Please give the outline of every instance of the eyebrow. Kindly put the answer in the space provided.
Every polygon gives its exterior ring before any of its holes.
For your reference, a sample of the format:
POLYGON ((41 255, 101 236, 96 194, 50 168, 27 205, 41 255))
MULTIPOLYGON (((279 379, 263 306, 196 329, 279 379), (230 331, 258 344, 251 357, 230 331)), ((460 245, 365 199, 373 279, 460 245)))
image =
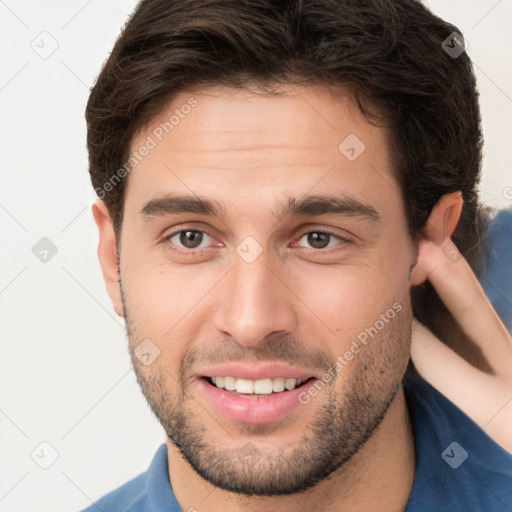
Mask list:
POLYGON ((204 199, 198 196, 180 196, 169 194, 163 197, 153 199, 147 202, 139 213, 148 219, 154 217, 184 213, 194 213, 223 218, 225 215, 225 211, 221 204, 215 201, 204 199))
MULTIPOLYGON (((275 218, 280 221, 287 217, 310 216, 319 216, 327 214, 343 215, 353 217, 359 217, 372 222, 377 222, 381 219, 377 210, 370 204, 359 200, 349 195, 315 195, 298 199, 291 197, 277 210, 272 212, 275 218)), ((163 197, 150 200, 146 203, 140 212, 148 221, 152 218, 175 214, 192 213, 221 218, 226 218, 226 212, 224 208, 219 202, 195 196, 181 196, 169 194, 163 197)))
POLYGON ((281 207, 282 208, 273 214, 280 221, 286 217, 307 216, 318 216, 328 214, 342 215, 354 217, 360 217, 372 222, 376 222, 380 221, 380 216, 377 210, 371 204, 357 199, 349 195, 317 195, 304 197, 298 200, 289 196, 287 204, 281 207))

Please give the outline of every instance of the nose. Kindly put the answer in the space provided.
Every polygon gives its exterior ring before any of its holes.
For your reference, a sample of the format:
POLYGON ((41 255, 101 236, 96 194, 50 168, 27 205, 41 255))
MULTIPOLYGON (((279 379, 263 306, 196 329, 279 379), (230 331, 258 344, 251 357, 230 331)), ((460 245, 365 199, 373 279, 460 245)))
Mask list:
POLYGON ((230 336, 241 344, 248 347, 255 347, 270 334, 289 334, 295 330, 297 323, 293 300, 294 296, 279 272, 269 266, 270 262, 265 250, 256 260, 250 263, 235 255, 234 267, 225 280, 219 292, 219 300, 214 317, 214 328, 230 336))

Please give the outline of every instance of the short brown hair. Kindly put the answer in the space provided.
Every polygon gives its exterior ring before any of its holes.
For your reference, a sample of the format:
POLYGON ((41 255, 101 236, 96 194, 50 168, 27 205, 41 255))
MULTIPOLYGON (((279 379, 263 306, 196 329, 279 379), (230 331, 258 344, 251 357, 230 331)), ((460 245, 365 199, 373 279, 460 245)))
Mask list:
MULTIPOLYGON (((240 88, 256 85, 273 94, 277 84, 308 85, 318 83, 340 86, 352 91, 360 109, 372 123, 382 123, 390 128, 393 171, 401 187, 410 233, 415 236, 442 195, 460 190, 464 201, 462 216, 452 240, 476 270, 481 253, 480 240, 485 221, 477 197, 483 143, 476 81, 470 59, 465 52, 455 57, 445 50, 444 42, 460 30, 430 12, 419 0, 142 0, 119 37, 92 90, 86 111, 90 173, 94 188, 101 191, 118 236, 121 232, 125 178, 106 190, 104 186, 128 160, 131 143, 138 132, 178 92, 211 85, 223 85, 240 88)), ((430 284, 426 282, 412 291, 414 315, 457 350, 455 339, 462 334, 430 284)))

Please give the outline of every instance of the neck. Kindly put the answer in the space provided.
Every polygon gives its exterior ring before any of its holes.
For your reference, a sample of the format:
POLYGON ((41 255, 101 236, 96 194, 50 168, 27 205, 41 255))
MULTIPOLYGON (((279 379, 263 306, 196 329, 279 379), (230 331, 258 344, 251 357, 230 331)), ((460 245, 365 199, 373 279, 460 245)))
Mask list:
POLYGON ((183 458, 177 449, 171 442, 167 441, 170 482, 174 495, 182 510, 217 512, 261 512, 269 510, 278 510, 282 512, 295 512, 299 503, 300 509, 330 512, 344 510, 355 512, 378 510, 382 512, 397 512, 405 509, 413 483, 415 470, 414 441, 409 415, 402 387, 400 388, 381 423, 371 437, 349 461, 316 486, 299 494, 269 497, 245 496, 232 493, 216 488, 201 478, 183 458))

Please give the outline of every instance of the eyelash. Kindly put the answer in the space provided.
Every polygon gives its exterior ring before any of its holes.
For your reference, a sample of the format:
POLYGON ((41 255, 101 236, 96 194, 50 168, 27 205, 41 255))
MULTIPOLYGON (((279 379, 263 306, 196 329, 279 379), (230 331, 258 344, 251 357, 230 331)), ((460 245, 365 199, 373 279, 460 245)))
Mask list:
MULTIPOLYGON (((305 236, 312 233, 317 233, 329 236, 339 240, 339 243, 343 245, 352 243, 352 241, 348 239, 327 231, 321 230, 312 230, 302 233, 293 244, 295 245, 305 236)), ((170 242, 173 237, 182 233, 189 231, 196 233, 200 233, 204 235, 207 235, 213 239, 215 239, 215 237, 205 230, 193 229, 186 229, 181 229, 165 236, 162 241, 164 243, 170 242)), ((195 249, 173 248, 172 250, 180 254, 194 254, 208 248, 207 246, 195 249)), ((310 254, 327 253, 329 248, 317 249, 300 246, 304 250, 310 254)))
MULTIPOLYGON (((350 244, 351 240, 348 239, 341 236, 328 231, 320 230, 311 230, 303 233, 298 237, 294 243, 294 246, 305 236, 313 233, 326 235, 330 237, 338 240, 338 245, 344 246, 350 244)), ((334 247, 329 247, 321 249, 317 249, 300 246, 302 250, 310 254, 315 254, 322 253, 326 254, 330 252, 334 247)), ((329 239, 329 244, 331 241, 329 239)))
MULTIPOLYGON (((207 231, 196 229, 190 229, 184 228, 186 229, 181 229, 170 234, 165 236, 162 242, 166 243, 170 242, 173 237, 182 233, 187 232, 201 233, 201 234, 210 236, 213 240, 216 238, 207 231)), ((202 247, 197 249, 173 248, 172 250, 180 254, 186 254, 190 255, 208 248, 209 247, 202 247)))

